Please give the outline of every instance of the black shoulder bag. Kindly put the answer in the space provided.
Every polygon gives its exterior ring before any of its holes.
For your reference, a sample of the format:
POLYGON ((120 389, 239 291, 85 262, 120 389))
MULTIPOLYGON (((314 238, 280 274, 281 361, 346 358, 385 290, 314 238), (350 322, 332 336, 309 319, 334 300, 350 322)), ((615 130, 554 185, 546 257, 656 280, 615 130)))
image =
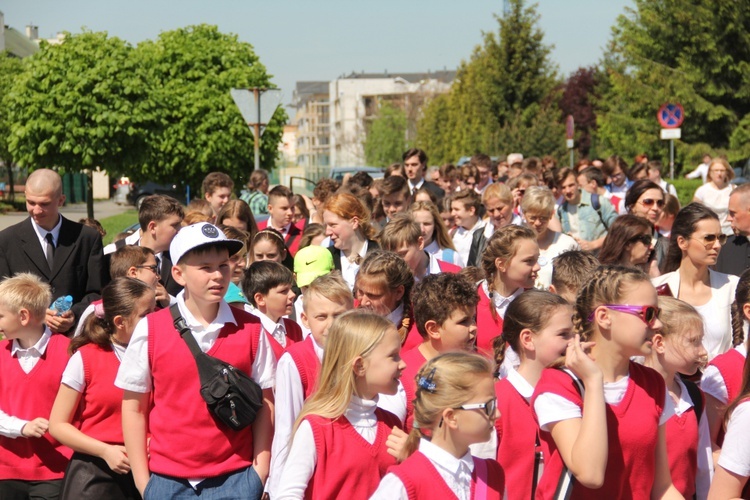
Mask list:
POLYGON ((177 304, 173 304, 170 309, 175 328, 188 346, 196 362, 201 385, 200 393, 214 417, 235 431, 242 429, 253 423, 263 404, 263 396, 261 387, 250 377, 242 371, 223 361, 208 355, 202 351, 180 313, 177 304))

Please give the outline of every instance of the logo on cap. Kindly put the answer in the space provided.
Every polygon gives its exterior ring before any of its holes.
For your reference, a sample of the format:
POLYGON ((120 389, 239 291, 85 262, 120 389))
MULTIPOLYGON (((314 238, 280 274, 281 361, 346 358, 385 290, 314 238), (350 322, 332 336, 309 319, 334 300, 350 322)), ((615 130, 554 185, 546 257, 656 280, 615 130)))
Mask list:
POLYGON ((214 226, 209 224, 205 224, 201 229, 203 235, 209 238, 216 238, 219 236, 219 232, 217 228, 214 226))

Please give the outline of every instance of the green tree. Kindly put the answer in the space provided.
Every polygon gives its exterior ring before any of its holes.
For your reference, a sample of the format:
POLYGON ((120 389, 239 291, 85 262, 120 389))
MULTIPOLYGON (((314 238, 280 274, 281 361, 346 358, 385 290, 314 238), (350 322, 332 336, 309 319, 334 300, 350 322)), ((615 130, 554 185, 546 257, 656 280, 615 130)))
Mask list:
MULTIPOLYGON (((149 147, 147 157, 135 177, 163 182, 173 182, 177 179, 197 188, 206 174, 212 171, 224 171, 239 183, 247 179, 253 167, 253 136, 230 96, 230 88, 272 87, 271 78, 250 44, 238 40, 237 35, 222 34, 216 26, 197 25, 162 33, 156 41, 145 41, 136 48, 136 59, 140 68, 139 75, 148 85, 151 106, 158 119, 148 138, 149 147)), ((263 133, 261 147, 261 167, 273 169, 278 152, 278 146, 287 117, 283 108, 279 107, 263 133)))
MULTIPOLYGON (((479 152, 494 154, 505 152, 512 146, 504 142, 509 138, 524 134, 523 129, 538 121, 529 113, 540 112, 549 108, 551 94, 557 83, 556 69, 549 58, 551 48, 543 43, 543 33, 538 26, 539 17, 534 6, 527 6, 525 0, 510 0, 510 10, 503 16, 496 16, 499 28, 497 33, 484 33, 483 44, 475 48, 469 60, 461 64, 446 103, 436 99, 425 109, 418 142, 425 144, 446 144, 450 146, 431 154, 437 163, 453 161, 462 156, 479 152), (440 116, 445 123, 435 127, 435 116, 440 116), (441 110, 432 110, 431 106, 440 106, 441 110), (435 137, 424 137, 433 134, 440 134, 435 137)), ((537 133, 546 127, 539 127, 537 133)))
POLYGON ((664 102, 680 102, 685 109, 685 121, 682 127, 682 142, 689 145, 702 144, 717 149, 729 147, 733 131, 750 110, 750 3, 731 0, 663 0, 659 1, 635 0, 634 7, 619 17, 614 28, 611 46, 603 65, 609 77, 599 104, 599 136, 607 152, 627 156, 646 151, 652 156, 662 156, 654 153, 667 150, 659 139, 659 126, 655 113, 664 102))
MULTIPOLYGON (((41 50, 26 61, 27 70, 18 77, 6 101, 11 131, 8 141, 8 148, 15 161, 31 169, 42 167, 60 167, 65 171, 77 171, 99 167, 110 172, 121 172, 138 162, 145 147, 144 136, 144 121, 148 121, 149 115, 144 107, 145 87, 137 76, 129 44, 115 37, 108 37, 105 32, 85 32, 74 35, 66 33, 64 43, 57 45, 42 44, 41 50)), ((93 198, 89 189, 88 203, 89 215, 93 217, 93 198)))
POLYGON ((8 141, 11 131, 10 123, 7 110, 8 106, 6 101, 7 97, 11 90, 14 83, 20 76, 24 68, 22 61, 3 51, 0 55, 0 159, 5 165, 8 172, 9 196, 9 200, 13 202, 14 194, 13 187, 14 183, 13 174, 13 158, 8 148, 8 141))
POLYGON ((365 157, 368 165, 383 167, 400 160, 402 153, 408 148, 406 142, 407 120, 404 111, 388 102, 383 102, 380 106, 377 117, 370 124, 364 145, 365 157))

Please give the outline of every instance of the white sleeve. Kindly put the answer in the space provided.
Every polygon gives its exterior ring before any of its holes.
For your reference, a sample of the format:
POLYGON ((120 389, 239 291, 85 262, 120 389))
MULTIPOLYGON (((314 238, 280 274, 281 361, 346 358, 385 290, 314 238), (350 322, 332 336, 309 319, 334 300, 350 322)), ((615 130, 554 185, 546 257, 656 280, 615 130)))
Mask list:
POLYGON ((304 497, 308 484, 314 473, 317 462, 317 452, 311 427, 308 421, 302 421, 295 434, 283 472, 284 480, 278 489, 277 494, 274 500, 292 499, 296 500, 304 497))
POLYGON ((123 358, 115 380, 115 386, 125 390, 140 393, 147 393, 152 391, 152 382, 148 352, 148 316, 139 321, 135 328, 127 349, 123 358))
POLYGON ((84 368, 81 352, 77 350, 71 357, 62 375, 62 383, 68 386, 79 393, 83 393, 86 387, 84 368))
POLYGON ((694 194, 694 198, 699 199, 697 200, 703 201, 704 199, 704 191, 703 186, 701 186, 697 188, 694 194))
POLYGON ((88 316, 94 312, 95 307, 93 304, 89 304, 86 309, 82 312, 75 330, 73 336, 74 338, 78 336, 82 333, 84 324, 88 316))
POLYGON ((694 179, 700 177, 701 175, 701 171, 700 166, 699 166, 691 172, 686 175, 686 178, 690 179, 694 179))
POLYGON ((704 371, 701 379, 700 386, 701 390, 706 394, 711 396, 721 403, 723 404, 727 404, 728 396, 727 388, 723 377, 716 366, 712 365, 708 365, 704 371))
POLYGON ((391 413, 398 417, 402 424, 405 424, 406 420, 407 404, 406 400, 407 396, 400 380, 396 395, 389 395, 379 394, 377 402, 378 407, 391 413))
POLYGON ((710 438, 710 432, 704 405, 704 410, 698 425, 697 471, 696 484, 696 498, 707 498, 714 472, 712 448, 710 438))
POLYGON ((549 432, 548 424, 576 418, 582 418, 581 408, 574 403, 557 394, 551 393, 542 393, 534 400, 534 409, 537 415, 539 425, 542 430, 549 432))
POLYGON ((664 425, 671 417, 675 415, 675 406, 669 391, 666 387, 666 381, 665 384, 665 399, 659 421, 659 426, 664 425))
POLYGON ((9 415, 0 409, 0 436, 2 436, 14 439, 22 436, 22 430, 28 421, 9 415))
POLYGON ((394 473, 389 473, 384 476, 375 492, 371 495, 370 500, 408 500, 408 495, 402 482, 394 473))
POLYGON ((266 486, 266 490, 271 498, 275 498, 279 487, 283 470, 289 451, 289 444, 292 434, 294 423, 304 403, 304 393, 299 372, 291 356, 286 352, 281 357, 277 366, 276 377, 275 406, 275 426, 271 452, 270 473, 266 486))
POLYGON ((265 332, 261 327, 259 338, 257 351, 252 363, 252 369, 251 378, 257 382, 262 389, 266 389, 273 388, 275 384, 276 368, 276 359, 270 343, 265 332))
POLYGON ((750 402, 746 402, 737 406, 734 410, 729 421, 720 457, 718 461, 719 465, 728 471, 740 476, 746 477, 750 476, 750 441, 747 437, 747 429, 750 428, 750 402))

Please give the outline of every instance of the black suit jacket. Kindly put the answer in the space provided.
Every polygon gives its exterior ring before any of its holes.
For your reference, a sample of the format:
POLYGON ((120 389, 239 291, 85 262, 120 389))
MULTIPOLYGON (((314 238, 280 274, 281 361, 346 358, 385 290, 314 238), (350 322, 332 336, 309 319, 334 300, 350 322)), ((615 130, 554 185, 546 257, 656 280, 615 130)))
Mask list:
MULTIPOLYGON (((332 253, 334 265, 334 269, 341 271, 342 270, 341 263, 341 250, 334 247, 335 246, 330 246, 328 250, 332 253)), ((368 240, 368 246, 366 251, 366 255, 370 254, 371 252, 380 248, 377 242, 372 240, 368 240)))
POLYGON ((443 199, 445 195, 445 191, 436 184, 430 181, 425 181, 421 187, 426 189, 435 195, 439 201, 443 199))
POLYGON ((55 253, 53 269, 49 268, 42 246, 29 218, 0 232, 0 276, 8 277, 21 272, 30 272, 39 276, 52 287, 53 300, 64 295, 71 295, 73 299, 73 311, 77 320, 85 308, 94 300, 99 298, 102 287, 107 283, 109 276, 108 270, 104 265, 102 241, 98 231, 62 217, 62 221, 55 253))

